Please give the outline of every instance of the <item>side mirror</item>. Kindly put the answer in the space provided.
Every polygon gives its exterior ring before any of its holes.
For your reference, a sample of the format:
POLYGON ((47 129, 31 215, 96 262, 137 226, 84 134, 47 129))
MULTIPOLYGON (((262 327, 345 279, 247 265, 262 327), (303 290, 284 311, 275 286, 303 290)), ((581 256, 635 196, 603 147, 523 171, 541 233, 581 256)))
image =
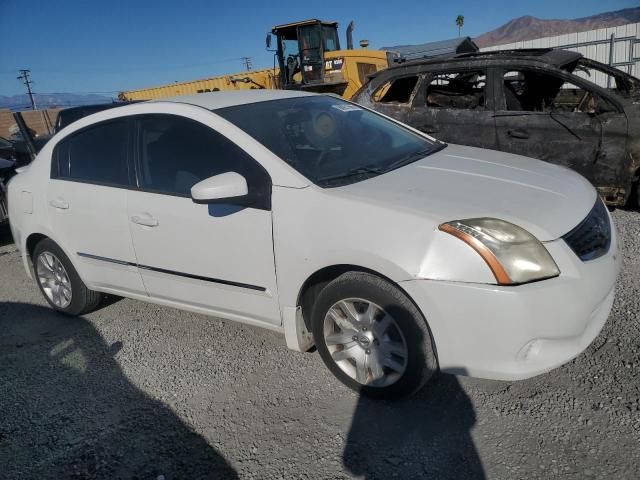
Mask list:
POLYGON ((246 180, 243 176, 235 172, 226 172, 206 179, 194 185, 191 189, 191 195, 194 202, 207 204, 212 203, 236 203, 235 201, 243 199, 248 195, 248 188, 246 180))
POLYGON ((266 48, 269 49, 271 48, 271 44, 272 40, 271 34, 268 33, 266 37, 266 48))

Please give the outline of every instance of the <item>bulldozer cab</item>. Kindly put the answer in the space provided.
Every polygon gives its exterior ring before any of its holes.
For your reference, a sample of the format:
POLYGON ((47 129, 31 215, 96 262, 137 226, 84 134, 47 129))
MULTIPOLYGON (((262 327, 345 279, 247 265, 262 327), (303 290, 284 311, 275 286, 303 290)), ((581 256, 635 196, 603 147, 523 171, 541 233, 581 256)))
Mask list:
MULTIPOLYGON (((337 22, 325 22, 315 19, 274 26, 271 32, 276 36, 277 42, 276 54, 280 69, 280 82, 281 88, 290 89, 303 89, 316 90, 324 84, 324 54, 328 51, 340 50, 337 28, 337 22)), ((270 45, 270 35, 267 39, 267 47, 270 45)))

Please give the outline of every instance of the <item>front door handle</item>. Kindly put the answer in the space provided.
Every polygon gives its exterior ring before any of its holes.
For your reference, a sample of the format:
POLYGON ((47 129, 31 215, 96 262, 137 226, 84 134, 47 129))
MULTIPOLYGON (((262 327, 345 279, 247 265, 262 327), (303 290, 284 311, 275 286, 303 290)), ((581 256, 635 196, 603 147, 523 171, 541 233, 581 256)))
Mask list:
POLYGON ((65 210, 69 208, 69 204, 66 200, 61 197, 57 197, 49 202, 50 205, 56 209, 65 210))
POLYGON ((528 139, 529 137, 529 133, 525 130, 519 129, 516 129, 512 130, 508 130, 507 133, 510 137, 520 139, 528 139))
POLYGON ((131 217, 131 221, 136 224, 149 227, 157 227, 159 224, 158 220, 150 215, 146 214, 142 215, 135 215, 131 217))

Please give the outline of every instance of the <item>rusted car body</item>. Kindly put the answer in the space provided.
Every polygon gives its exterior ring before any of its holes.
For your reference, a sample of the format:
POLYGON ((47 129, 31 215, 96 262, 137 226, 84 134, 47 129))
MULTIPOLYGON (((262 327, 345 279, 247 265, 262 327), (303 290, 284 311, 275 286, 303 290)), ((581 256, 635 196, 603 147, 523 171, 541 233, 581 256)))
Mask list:
POLYGON ((614 68, 585 58, 581 54, 564 50, 536 49, 487 52, 408 62, 377 73, 354 95, 354 101, 404 122, 443 141, 504 151, 532 157, 574 169, 590 180, 610 205, 625 205, 638 188, 638 177, 640 169, 640 80, 614 68), (597 84, 608 84, 608 89, 597 84))

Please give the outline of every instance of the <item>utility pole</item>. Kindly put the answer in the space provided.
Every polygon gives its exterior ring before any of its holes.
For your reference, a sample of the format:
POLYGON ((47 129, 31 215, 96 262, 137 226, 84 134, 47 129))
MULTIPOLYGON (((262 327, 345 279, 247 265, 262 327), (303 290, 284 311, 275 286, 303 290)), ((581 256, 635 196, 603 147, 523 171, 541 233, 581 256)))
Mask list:
POLYGON ((18 71, 20 74, 17 78, 18 80, 22 80, 25 85, 26 85, 31 104, 32 110, 36 110, 36 105, 33 92, 31 87, 33 82, 29 77, 31 73, 29 69, 22 69, 18 71))
POLYGON ((252 69, 252 64, 251 57, 248 57, 244 56, 246 57, 241 57, 242 60, 246 70, 249 71, 253 70, 252 69))

